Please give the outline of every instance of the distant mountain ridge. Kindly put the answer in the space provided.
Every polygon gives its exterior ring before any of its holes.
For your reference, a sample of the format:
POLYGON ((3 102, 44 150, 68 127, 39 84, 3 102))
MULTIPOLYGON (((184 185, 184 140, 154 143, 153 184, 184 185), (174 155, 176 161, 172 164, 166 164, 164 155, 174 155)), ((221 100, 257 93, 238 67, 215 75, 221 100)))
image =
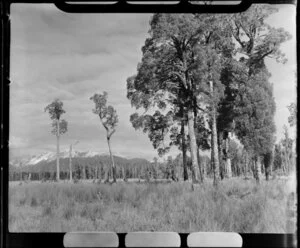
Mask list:
MULTIPOLYGON (((49 162, 55 160, 56 160, 56 152, 44 152, 40 154, 32 156, 28 158, 23 158, 11 159, 10 163, 15 166, 24 166, 35 165, 43 161, 45 162, 49 162)), ((82 157, 81 158, 87 157, 91 157, 103 155, 108 155, 107 153, 103 153, 91 151, 74 151, 73 149, 72 154, 72 158, 82 157)), ((65 151, 60 152, 60 157, 61 159, 65 158, 69 158, 69 151, 67 150, 65 151)))
MULTIPOLYGON (((56 166, 56 152, 44 152, 44 153, 34 156, 30 158, 17 159, 13 159, 9 162, 11 169, 21 169, 27 171, 51 171, 55 170, 56 166)), ((103 153, 91 151, 78 151, 74 150, 76 151, 72 151, 72 162, 73 166, 81 165, 91 167, 110 164, 110 157, 108 153, 103 153)), ((136 165, 140 164, 145 165, 150 164, 150 161, 142 158, 126 158, 119 156, 114 155, 115 165, 136 165)), ((60 166, 62 171, 69 169, 69 151, 60 152, 60 166)))

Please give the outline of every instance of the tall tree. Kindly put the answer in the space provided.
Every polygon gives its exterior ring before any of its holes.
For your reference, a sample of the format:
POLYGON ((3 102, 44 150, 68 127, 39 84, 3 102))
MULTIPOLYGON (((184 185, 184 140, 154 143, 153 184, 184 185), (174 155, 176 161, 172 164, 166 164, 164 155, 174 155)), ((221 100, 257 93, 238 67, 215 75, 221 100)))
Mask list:
MULTIPOLYGON (((189 150, 191 154, 192 166, 192 179, 195 183, 199 180, 197 152, 197 143, 195 131, 195 123, 199 110, 204 111, 200 103, 201 85, 207 84, 209 80, 214 80, 218 81, 219 74, 215 74, 220 63, 213 61, 210 57, 211 54, 216 53, 218 58, 220 48, 228 43, 224 42, 223 33, 223 27, 219 29, 221 19, 215 18, 209 15, 199 16, 192 14, 155 14, 150 23, 151 27, 149 32, 151 37, 146 40, 143 50, 143 56, 142 61, 138 67, 138 73, 136 77, 127 81, 128 89, 128 97, 131 101, 132 105, 138 108, 143 107, 146 111, 155 106, 159 107, 161 101, 165 100, 168 106, 176 114, 181 112, 185 114, 180 117, 182 122, 186 121, 188 134, 190 139, 189 146, 189 150)), ((181 123, 181 131, 185 126, 181 123)), ((185 135, 180 135, 183 140, 185 135)))
POLYGON ((78 140, 76 141, 75 142, 70 144, 69 153, 69 175, 70 179, 69 177, 70 183, 73 179, 72 174, 73 174, 72 167, 72 150, 73 146, 74 146, 80 142, 78 140))
POLYGON ((280 143, 276 144, 275 143, 274 156, 274 170, 282 169, 283 162, 282 159, 283 161, 282 152, 282 147, 280 143))
POLYGON ((199 29, 199 21, 195 19, 193 15, 165 14, 155 14, 150 23, 151 27, 150 32, 151 37, 146 40, 145 45, 142 50, 143 54, 142 62, 138 67, 138 74, 130 83, 128 80, 128 97, 133 105, 137 108, 143 107, 146 111, 155 106, 160 107, 159 105, 164 101, 171 105, 182 106, 187 113, 188 132, 191 139, 190 146, 192 161, 192 181, 198 181, 197 167, 198 169, 196 146, 197 148, 194 127, 194 111, 192 105, 194 104, 193 99, 193 90, 194 85, 191 74, 194 65, 193 46, 198 39, 199 29))
MULTIPOLYGON (((113 180, 113 182, 116 182, 116 169, 114 161, 114 158, 112 154, 111 146, 110 142, 111 136, 115 133, 118 121, 118 117, 115 109, 110 105, 107 106, 107 92, 104 91, 103 94, 95 94, 89 99, 92 100, 95 104, 95 108, 93 109, 93 113, 98 115, 102 124, 106 131, 106 136, 110 155, 111 163, 111 168, 113 180)), ((106 182, 110 181, 109 180, 109 171, 107 171, 107 175, 106 182)))
POLYGON ((56 176, 56 180, 60 180, 60 169, 59 160, 60 150, 59 145, 60 135, 61 135, 67 132, 68 123, 63 118, 61 121, 61 115, 65 113, 65 111, 63 108, 63 102, 58 99, 57 99, 45 107, 44 111, 49 113, 50 117, 52 121, 52 128, 51 133, 56 136, 57 142, 57 146, 56 163, 57 167, 56 176))
POLYGON ((219 133, 219 144, 220 158, 225 165, 222 169, 225 177, 229 178, 232 176, 231 169, 231 160, 229 148, 230 140, 230 134, 234 131, 234 127, 235 99, 237 94, 237 90, 235 86, 235 82, 233 76, 234 67, 232 63, 228 63, 222 68, 221 76, 220 80, 224 87, 224 97, 219 102, 218 106, 217 129, 219 133))
POLYGON ((201 97, 198 101, 207 106, 207 112, 210 119, 211 137, 211 159, 214 175, 214 185, 218 185, 220 174, 219 148, 220 144, 218 141, 219 134, 222 134, 223 126, 218 124, 220 109, 220 102, 222 102, 224 97, 224 91, 225 89, 222 76, 224 71, 233 61, 234 45, 232 40, 228 23, 226 21, 229 17, 222 15, 196 15, 196 17, 204 21, 205 25, 205 29, 203 33, 203 40, 197 51, 198 57, 202 59, 197 61, 201 63, 197 68, 195 77, 200 85, 200 89, 198 97, 201 97))
POLYGON ((260 181, 261 169, 261 162, 263 155, 269 152, 273 148, 275 141, 275 125, 274 121, 275 105, 273 94, 272 85, 267 82, 268 78, 266 72, 262 70, 261 74, 257 74, 247 81, 247 84, 240 88, 238 96, 236 100, 236 106, 237 116, 235 119, 235 132, 249 154, 253 155, 255 167, 255 177, 258 183, 260 181))
POLYGON ((292 127, 296 125, 297 117, 297 108, 296 103, 292 102, 294 103, 291 103, 288 107, 289 113, 290 111, 290 116, 288 118, 289 125, 292 127))
MULTIPOLYGON (((210 149, 211 147, 211 142, 210 135, 211 137, 211 132, 207 126, 206 127, 207 120, 205 119, 209 118, 204 114, 198 114, 196 118, 195 119, 195 131, 197 147, 197 157, 199 165, 200 175, 200 179, 202 183, 205 179, 206 174, 207 174, 204 161, 203 162, 200 155, 200 151, 204 151, 210 149)), ((189 144, 190 140, 188 134, 185 140, 187 141, 186 145, 189 149, 190 145, 189 144)), ((177 136, 173 134, 177 134, 178 130, 172 134, 176 137, 177 136)), ((186 160, 187 162, 187 157, 186 160)))
POLYGON ((286 173, 289 173, 291 168, 291 161, 293 150, 293 141, 289 136, 288 128, 285 124, 283 128, 284 130, 284 137, 281 141, 282 149, 283 147, 282 152, 284 164, 284 168, 286 173))
POLYGON ((274 121, 275 105, 272 87, 269 81, 270 75, 265 65, 265 58, 272 58, 281 63, 286 62, 286 58, 280 49, 280 45, 291 37, 288 33, 281 28, 277 29, 272 27, 265 22, 265 19, 277 11, 275 7, 267 5, 255 5, 245 12, 233 15, 230 21, 231 33, 238 45, 236 50, 238 57, 234 70, 236 86, 238 89, 238 95, 235 102, 236 110, 235 127, 235 131, 245 147, 254 156, 256 172, 255 176, 258 183, 260 180, 261 157, 272 149, 275 141, 274 135, 275 129, 274 121))

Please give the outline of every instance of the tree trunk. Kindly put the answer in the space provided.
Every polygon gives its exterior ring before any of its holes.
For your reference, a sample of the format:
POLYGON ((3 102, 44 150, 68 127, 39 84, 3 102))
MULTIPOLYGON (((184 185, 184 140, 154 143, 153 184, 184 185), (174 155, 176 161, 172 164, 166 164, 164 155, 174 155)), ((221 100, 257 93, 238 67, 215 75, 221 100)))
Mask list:
MULTIPOLYGON (((202 166, 201 162, 200 153, 199 154, 200 150, 200 146, 198 146, 197 142, 197 138, 196 140, 197 150, 197 160, 199 177, 198 177, 201 183, 202 183, 204 179, 203 180, 202 170, 201 166, 202 166)), ((195 97, 193 101, 194 117, 194 129, 197 125, 196 121, 197 117, 197 110, 196 105, 197 107, 197 101, 195 97)))
POLYGON ((230 158, 226 158, 226 174, 227 178, 231 178, 232 176, 231 163, 231 159, 230 158))
POLYGON ((284 153, 284 151, 281 151, 281 168, 283 173, 286 174, 286 163, 284 153))
POLYGON ((85 180, 86 178, 86 168, 84 165, 82 168, 82 179, 85 180))
POLYGON ((97 165, 96 164, 94 178, 95 180, 98 179, 98 171, 99 169, 97 165))
MULTIPOLYGON (((213 168, 214 180, 213 182, 214 186, 218 186, 220 179, 220 173, 219 168, 220 164, 219 163, 218 144, 218 137, 216 123, 216 118, 215 107, 213 103, 212 105, 212 124, 211 143, 211 157, 213 168)), ((211 94, 213 95, 213 83, 211 80, 210 85, 211 94)))
POLYGON ((57 120, 57 134, 56 132, 57 140, 57 156, 56 161, 57 167, 56 180, 59 181, 60 179, 60 173, 59 158, 60 153, 59 144, 59 135, 60 137, 59 132, 60 132, 59 127, 59 120, 57 120))
POLYGON ((226 167, 225 154, 224 147, 223 132, 222 134, 221 132, 217 134, 218 139, 217 141, 218 143, 217 148, 218 146, 219 162, 219 167, 220 179, 223 180, 226 175, 226 167))
POLYGON ((275 156, 275 149, 274 147, 271 153, 271 157, 270 168, 269 173, 270 171, 270 176, 272 176, 273 169, 275 156))
POLYGON ((109 182, 110 176, 110 172, 109 174, 110 169, 110 165, 108 169, 106 165, 105 168, 106 166, 105 175, 104 183, 105 183, 109 182))
POLYGON ((123 180, 125 182, 127 182, 127 178, 125 168, 123 164, 122 168, 123 180))
POLYGON ((266 181, 269 181, 270 173, 270 167, 265 167, 265 173, 266 181))
POLYGON ((98 176, 97 176, 100 181, 102 181, 102 176, 103 168, 102 164, 101 164, 98 169, 98 176))
POLYGON ((211 144, 212 142, 211 151, 211 157, 213 165, 214 181, 213 183, 216 187, 218 184, 220 179, 219 162, 218 147, 217 140, 217 136, 216 121, 215 114, 213 110, 212 123, 212 139, 211 144))
POLYGON ((244 164, 245 162, 244 166, 245 170, 244 173, 245 179, 247 177, 248 169, 248 157, 247 153, 244 153, 244 164))
POLYGON ((256 156, 255 161, 255 178, 257 183, 260 183, 261 179, 261 158, 260 156, 256 156))
POLYGON ((284 148, 284 153, 285 161, 285 165, 287 176, 289 173, 290 168, 289 161, 289 155, 287 149, 288 148, 284 148))
POLYGON ((70 178, 69 179, 71 183, 72 181, 72 145, 70 145, 69 158, 69 170, 70 178))
POLYGON ((114 162, 114 160, 111 150, 110 142, 110 138, 108 136, 107 139, 109 150, 111 162, 111 168, 113 180, 113 182, 116 182, 116 170, 114 162))
POLYGON ((200 175, 200 179, 201 183, 204 182, 204 178, 203 173, 201 160, 200 155, 200 147, 197 146, 197 158, 199 169, 200 175))
POLYGON ((226 176, 227 178, 231 178, 232 176, 231 163, 231 159, 229 157, 229 133, 225 141, 225 156, 226 172, 226 176))
POLYGON ((206 157, 203 161, 203 167, 202 165, 203 172, 202 174, 203 176, 204 181, 207 175, 207 161, 206 157))
POLYGON ((183 177, 184 181, 188 180, 188 173, 187 166, 186 149, 185 133, 184 124, 184 120, 182 120, 181 123, 181 131, 182 147, 182 151, 183 167, 183 177))
POLYGON ((193 110, 188 109, 188 131, 190 139, 190 148, 192 164, 191 166, 192 172, 192 182, 194 183, 198 183, 199 181, 199 179, 197 171, 198 166, 197 153, 197 146, 194 128, 194 115, 193 110))

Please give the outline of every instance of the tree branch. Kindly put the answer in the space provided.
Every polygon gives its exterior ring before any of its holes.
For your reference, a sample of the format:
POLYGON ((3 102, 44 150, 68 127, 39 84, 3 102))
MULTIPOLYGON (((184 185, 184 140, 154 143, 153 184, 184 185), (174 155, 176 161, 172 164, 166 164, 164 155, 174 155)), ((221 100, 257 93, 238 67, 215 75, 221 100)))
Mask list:
POLYGON ((109 130, 107 126, 105 124, 100 116, 100 113, 99 116, 101 122, 103 126, 107 131, 108 133, 109 130))
POLYGON ((170 72, 170 74, 172 74, 178 77, 182 83, 184 87, 184 89, 187 89, 186 82, 186 81, 182 75, 181 75, 177 72, 170 72))
POLYGON ((116 130, 114 128, 108 135, 108 139, 110 139, 110 137, 114 134, 116 130))
POLYGON ((206 113, 206 110, 198 106, 198 103, 196 106, 197 109, 201 110, 201 111, 206 113))
POLYGON ((255 59, 255 62, 258 62, 265 58, 267 56, 271 54, 274 50, 275 49, 271 49, 271 50, 267 52, 261 56, 257 59, 255 59))

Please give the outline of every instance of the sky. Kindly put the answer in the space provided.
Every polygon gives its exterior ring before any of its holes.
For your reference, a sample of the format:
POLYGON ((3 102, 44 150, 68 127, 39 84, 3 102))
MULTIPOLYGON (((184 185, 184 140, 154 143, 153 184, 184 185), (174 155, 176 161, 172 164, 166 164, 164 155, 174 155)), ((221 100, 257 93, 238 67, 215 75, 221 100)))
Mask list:
MULTIPOLYGON (((11 56, 10 117, 10 124, 9 145, 11 158, 23 156, 30 156, 45 152, 56 152, 56 137, 51 134, 51 121, 44 108, 55 99, 59 98, 64 104, 65 114, 61 117, 69 122, 68 132, 61 137, 61 150, 67 150, 70 144, 78 140, 79 142, 74 148, 80 151, 90 150, 102 153, 108 152, 105 129, 102 127, 98 116, 92 113, 94 105, 89 98, 96 93, 108 92, 108 104, 114 105, 119 117, 118 128, 111 141, 114 154, 126 157, 142 157, 150 160, 157 155, 146 134, 134 129, 129 120, 129 116, 135 112, 126 96, 126 79, 135 74, 142 55, 141 48, 148 35, 150 14, 74 14, 64 13, 51 4, 13 4, 11 10, 11 56)), ((273 15, 268 21, 273 27, 282 27, 294 36, 291 40, 282 45, 282 50, 287 56, 288 62, 283 65, 270 60, 266 61, 267 66, 272 75, 271 80, 274 86, 274 95, 277 106, 275 120, 277 131, 276 135, 278 140, 283 137, 283 125, 287 123, 289 113, 287 106, 296 99, 296 10, 294 5, 279 5, 279 12, 273 15)), ((290 130, 292 137, 296 131, 290 130)), ((173 149, 171 154, 177 153, 173 149)))

